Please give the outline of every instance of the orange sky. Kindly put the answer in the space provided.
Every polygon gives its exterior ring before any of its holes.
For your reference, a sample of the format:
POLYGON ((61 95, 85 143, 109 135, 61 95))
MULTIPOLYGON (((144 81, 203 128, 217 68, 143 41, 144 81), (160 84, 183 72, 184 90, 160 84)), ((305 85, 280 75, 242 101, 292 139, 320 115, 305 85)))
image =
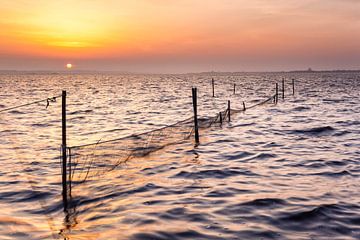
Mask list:
POLYGON ((73 63, 77 69, 110 70, 145 72, 174 72, 207 71, 279 70, 300 69, 309 67, 327 69, 335 68, 360 69, 360 0, 354 0, 214 0, 139 0, 135 1, 113 0, 78 0, 74 1, 36 0, 29 1, 21 0, 0 0, 0 69, 39 70, 62 70, 67 62, 73 63))

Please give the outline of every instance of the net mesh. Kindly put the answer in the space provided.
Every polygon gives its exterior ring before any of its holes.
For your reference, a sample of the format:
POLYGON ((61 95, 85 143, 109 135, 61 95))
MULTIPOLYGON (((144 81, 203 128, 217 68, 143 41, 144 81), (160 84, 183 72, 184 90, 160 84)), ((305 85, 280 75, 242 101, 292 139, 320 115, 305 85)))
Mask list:
POLYGON ((103 174, 114 169, 134 157, 143 157, 168 145, 189 139, 191 135, 193 127, 193 118, 188 118, 175 124, 151 131, 122 138, 69 148, 69 156, 68 173, 70 180, 74 183, 80 183, 103 174))
MULTIPOLYGON (((70 184, 75 185, 100 176, 115 169, 132 158, 143 157, 153 152, 163 148, 169 145, 175 144, 187 140, 193 140, 192 136, 194 132, 194 118, 191 117, 184 120, 162 128, 147 132, 122 138, 99 142, 91 144, 76 146, 68 148, 69 154, 67 169, 67 174, 70 184)), ((199 129, 205 129, 222 125, 228 119, 229 111, 227 108, 226 110, 219 112, 216 116, 198 119, 198 123, 199 129)), ((272 96, 267 99, 254 104, 254 105, 240 109, 231 109, 230 112, 231 117, 235 117, 239 113, 243 112, 247 109, 249 109, 271 102, 276 96, 272 96)))

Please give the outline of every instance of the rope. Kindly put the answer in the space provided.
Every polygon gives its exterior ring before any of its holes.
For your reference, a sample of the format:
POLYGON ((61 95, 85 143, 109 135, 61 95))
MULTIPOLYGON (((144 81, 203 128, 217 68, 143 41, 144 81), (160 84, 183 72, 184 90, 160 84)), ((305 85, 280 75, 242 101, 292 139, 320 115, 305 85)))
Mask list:
MULTIPOLYGON (((69 147, 69 165, 66 170, 69 174, 69 182, 74 182, 75 185, 83 183, 93 178, 98 177, 108 172, 113 170, 122 164, 125 164, 130 159, 138 157, 143 157, 167 146, 175 144, 190 138, 194 131, 193 120, 191 117, 178 122, 156 129, 138 134, 134 134, 119 138, 103 141, 99 141, 87 144, 69 147)), ((203 118, 198 118, 199 129, 211 128, 213 126, 221 126, 222 121, 226 122, 227 117, 234 114, 244 112, 248 109, 257 107, 272 101, 275 97, 275 94, 263 100, 258 100, 252 105, 242 109, 225 109, 214 116, 203 118)))
POLYGON ((188 118, 170 125, 165 126, 161 128, 156 129, 138 134, 134 134, 127 136, 119 138, 103 141, 101 142, 100 140, 95 143, 91 143, 82 145, 79 145, 70 147, 68 147, 73 149, 75 148, 79 148, 93 146, 104 143, 106 143, 123 140, 130 138, 139 137, 144 135, 149 134, 153 132, 160 131, 167 128, 176 126, 177 125, 181 123, 186 122, 192 119, 192 117, 191 117, 189 118, 188 118))
POLYGON ((16 106, 8 108, 2 109, 1 108, 0 113, 3 112, 9 111, 15 109, 27 106, 37 104, 42 102, 46 102, 47 103, 46 106, 47 109, 50 104, 50 102, 56 102, 56 99, 62 96, 63 95, 59 95, 57 96, 48 98, 32 102, 16 106))
MULTIPOLYGON (((152 130, 147 132, 145 132, 138 134, 134 134, 119 138, 103 141, 100 140, 95 143, 91 143, 87 144, 74 146, 70 147, 68 147, 72 149, 79 148, 93 146, 105 143, 108 143, 127 139, 131 138, 138 137, 149 134, 156 131, 160 131, 164 129, 178 125, 184 122, 186 122, 192 119, 192 117, 188 118, 170 125, 165 126, 161 128, 152 130)), ((261 102, 248 107, 245 109, 250 109, 260 105, 262 105, 268 102, 273 99, 276 96, 274 95, 261 102)), ((210 123, 209 126, 210 127, 215 123, 216 123, 221 114, 217 114, 210 123)), ((228 109, 227 109, 222 113, 224 113, 222 119, 223 121, 228 115, 228 109)), ((242 110, 231 109, 231 111, 238 112, 244 112, 243 108, 242 110)))
MULTIPOLYGON (((276 95, 276 94, 272 96, 271 96, 267 99, 261 102, 248 107, 245 109, 250 109, 264 104, 272 100, 273 100, 276 95)), ((241 111, 243 111, 242 109, 241 111)))

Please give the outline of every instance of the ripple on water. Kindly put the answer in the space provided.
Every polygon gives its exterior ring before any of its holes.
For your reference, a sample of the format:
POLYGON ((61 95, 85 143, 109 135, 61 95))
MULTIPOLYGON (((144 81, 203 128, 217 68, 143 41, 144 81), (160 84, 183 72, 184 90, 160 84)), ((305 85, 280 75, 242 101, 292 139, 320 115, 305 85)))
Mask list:
MULTIPOLYGON (((359 211, 359 206, 350 205, 342 203, 338 203, 336 204, 324 204, 313 207, 309 206, 304 206, 307 210, 304 209, 291 212, 287 212, 277 213, 276 224, 279 228, 290 231, 311 232, 316 232, 321 229, 323 236, 332 236, 351 235, 353 230, 360 230, 360 225, 358 225, 359 218, 354 210, 359 211)), ((320 237, 321 233, 317 233, 320 237)))
POLYGON ((219 210, 214 213, 219 214, 225 216, 229 218, 233 218, 245 216, 249 216, 251 213, 260 209, 271 209, 283 207, 288 205, 288 204, 285 200, 281 199, 271 198, 265 198, 263 199, 256 199, 249 201, 236 204, 229 205, 220 210, 219 210))
POLYGON ((299 107, 294 107, 291 111, 295 112, 299 112, 311 110, 311 107, 303 106, 297 106, 299 107))
POLYGON ((348 170, 340 170, 336 171, 337 170, 333 171, 324 171, 310 174, 313 175, 323 176, 327 177, 338 178, 342 177, 347 176, 357 177, 358 175, 352 173, 348 170))
POLYGON ((174 240, 181 239, 189 239, 210 240, 219 240, 224 238, 219 237, 209 234, 203 234, 197 231, 191 230, 187 230, 189 231, 179 231, 175 232, 169 231, 158 231, 154 233, 142 233, 134 234, 130 239, 138 240, 149 239, 163 240, 174 239, 174 240))
POLYGON ((328 135, 332 134, 335 130, 333 127, 329 126, 326 126, 322 127, 316 127, 308 129, 298 130, 289 131, 291 132, 289 133, 298 134, 303 134, 313 136, 319 136, 328 135))
POLYGON ((222 169, 213 169, 211 170, 205 170, 193 172, 184 171, 180 171, 180 172, 173 176, 173 178, 197 179, 214 178, 222 179, 237 176, 243 175, 244 176, 257 176, 257 174, 249 170, 242 170, 222 169))
POLYGON ((223 198, 236 196, 240 194, 249 194, 253 193, 253 191, 246 189, 245 189, 227 188, 223 190, 215 190, 211 191, 204 195, 204 197, 215 198, 223 198))
POLYGON ((53 194, 49 192, 40 191, 30 190, 24 190, 20 191, 3 192, 1 193, 1 197, 4 201, 16 203, 14 202, 32 202, 37 201, 44 200, 47 198, 53 197, 53 194))

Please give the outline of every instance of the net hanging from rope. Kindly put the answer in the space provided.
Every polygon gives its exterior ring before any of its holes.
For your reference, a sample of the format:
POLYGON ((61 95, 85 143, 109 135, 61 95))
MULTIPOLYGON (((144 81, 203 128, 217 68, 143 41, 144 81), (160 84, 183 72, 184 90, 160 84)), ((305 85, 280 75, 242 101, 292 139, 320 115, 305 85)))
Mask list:
MULTIPOLYGON (((194 130, 194 120, 192 116, 184 120, 162 128, 139 134, 131 135, 127 137, 77 146, 69 147, 69 158, 67 168, 67 172, 68 180, 74 185, 93 179, 115 169, 122 164, 133 158, 143 157, 151 153, 167 146, 181 142, 186 140, 190 140, 194 130)), ((198 119, 198 124, 200 129, 204 129, 219 126, 226 121, 229 113, 228 108, 215 116, 198 119)), ((267 99, 246 108, 249 109, 271 102, 275 96, 272 96, 267 99)), ((237 114, 245 111, 245 109, 240 110, 230 109, 231 117, 237 114)))

